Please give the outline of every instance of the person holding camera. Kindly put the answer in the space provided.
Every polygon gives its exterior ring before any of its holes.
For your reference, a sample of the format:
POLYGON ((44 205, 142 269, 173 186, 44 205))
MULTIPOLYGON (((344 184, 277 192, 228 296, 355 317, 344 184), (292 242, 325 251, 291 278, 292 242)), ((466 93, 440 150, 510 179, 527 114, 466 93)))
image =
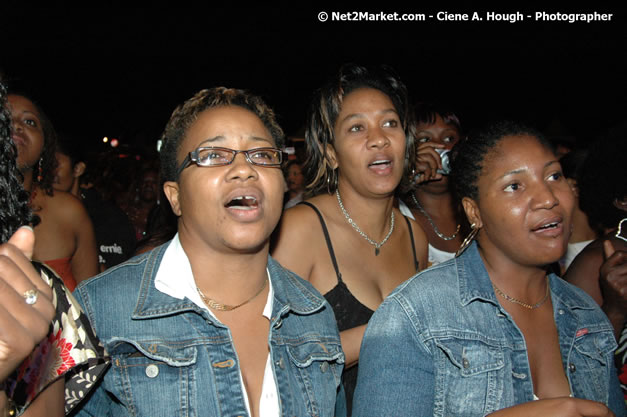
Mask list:
POLYGON ((429 241, 428 254, 428 266, 433 266, 452 258, 462 242, 461 238, 467 231, 467 224, 461 214, 459 207, 455 206, 449 187, 448 174, 450 173, 449 152, 461 137, 461 127, 459 119, 455 113, 430 104, 417 106, 416 119, 416 165, 411 178, 415 185, 399 204, 401 211, 418 222, 426 233, 429 241))

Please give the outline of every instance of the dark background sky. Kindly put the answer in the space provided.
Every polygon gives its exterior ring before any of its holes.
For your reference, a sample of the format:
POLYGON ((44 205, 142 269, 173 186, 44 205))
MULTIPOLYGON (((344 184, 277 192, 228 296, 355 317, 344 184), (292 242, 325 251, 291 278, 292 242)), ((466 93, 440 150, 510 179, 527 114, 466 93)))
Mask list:
MULTIPOLYGON (((627 26, 624 13, 616 9, 587 7, 586 12, 614 13, 611 22, 582 23, 525 21, 516 23, 480 22, 319 22, 319 11, 407 12, 433 14, 439 11, 484 13, 485 9, 462 9, 442 6, 382 7, 377 9, 306 6, 247 8, 242 4, 240 8, 180 9, 153 8, 85 9, 39 8, 3 9, 1 15, 4 53, 0 54, 0 68, 14 88, 32 90, 59 130, 70 133, 84 144, 98 144, 103 136, 118 137, 125 143, 153 146, 174 107, 200 89, 220 85, 249 89, 263 96, 276 111, 287 134, 295 134, 302 126, 311 94, 345 61, 366 64, 386 63, 394 67, 408 86, 414 100, 449 102, 461 115, 464 126, 477 126, 488 120, 505 117, 522 119, 559 134, 570 134, 584 140, 603 132, 607 127, 625 120, 627 105, 627 26)), ((537 11, 583 12, 573 6, 567 9, 537 9, 537 11)), ((511 6, 490 11, 516 12, 511 6)))

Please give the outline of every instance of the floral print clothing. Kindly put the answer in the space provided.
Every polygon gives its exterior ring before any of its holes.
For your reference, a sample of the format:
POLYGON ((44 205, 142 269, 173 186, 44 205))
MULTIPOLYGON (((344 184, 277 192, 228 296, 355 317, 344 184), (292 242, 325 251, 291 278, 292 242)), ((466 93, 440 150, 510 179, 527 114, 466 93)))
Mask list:
POLYGON ((53 290, 53 303, 57 312, 52 322, 48 336, 37 345, 33 351, 7 380, 5 384, 6 393, 21 414, 46 387, 61 377, 65 377, 65 413, 67 414, 85 397, 108 366, 108 360, 104 349, 94 334, 85 315, 71 293, 57 274, 44 264, 33 262, 34 267, 39 271, 42 278, 53 290))

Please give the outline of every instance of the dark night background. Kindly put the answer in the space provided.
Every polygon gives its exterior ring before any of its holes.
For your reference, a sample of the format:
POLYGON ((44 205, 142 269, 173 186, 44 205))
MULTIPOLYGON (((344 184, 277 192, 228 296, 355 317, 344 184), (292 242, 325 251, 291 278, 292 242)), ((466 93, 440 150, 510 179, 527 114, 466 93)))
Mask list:
MULTIPOLYGON (((600 8, 536 9, 545 11, 614 13, 613 21, 592 23, 544 22, 499 23, 495 22, 318 22, 318 11, 351 11, 433 13, 443 9, 452 12, 481 12, 486 9, 461 9, 443 6, 383 7, 375 9, 310 6, 247 8, 242 4, 241 8, 178 9, 156 8, 83 9, 39 8, 4 9, 0 16, 4 40, 0 68, 13 88, 32 91, 59 131, 67 132, 87 146, 100 146, 102 136, 117 137, 126 145, 153 147, 173 108, 201 88, 223 85, 249 89, 262 96, 277 112, 287 135, 295 135, 302 126, 310 96, 343 63, 388 64, 395 68, 410 89, 414 101, 438 101, 451 104, 459 112, 466 127, 474 127, 494 118, 520 118, 556 136, 573 136, 583 142, 624 121, 627 98, 627 27, 624 13, 617 9, 600 8)), ((516 12, 514 7, 491 9, 491 11, 516 12)))

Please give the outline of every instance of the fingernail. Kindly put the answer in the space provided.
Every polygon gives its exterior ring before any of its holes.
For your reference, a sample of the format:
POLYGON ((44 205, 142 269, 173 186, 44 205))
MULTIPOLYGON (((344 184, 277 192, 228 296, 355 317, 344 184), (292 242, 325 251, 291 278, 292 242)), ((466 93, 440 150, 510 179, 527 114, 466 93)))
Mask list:
POLYGON ((33 228, 30 226, 28 225, 24 225, 20 227, 20 229, 24 228, 30 230, 32 232, 34 232, 33 228))

